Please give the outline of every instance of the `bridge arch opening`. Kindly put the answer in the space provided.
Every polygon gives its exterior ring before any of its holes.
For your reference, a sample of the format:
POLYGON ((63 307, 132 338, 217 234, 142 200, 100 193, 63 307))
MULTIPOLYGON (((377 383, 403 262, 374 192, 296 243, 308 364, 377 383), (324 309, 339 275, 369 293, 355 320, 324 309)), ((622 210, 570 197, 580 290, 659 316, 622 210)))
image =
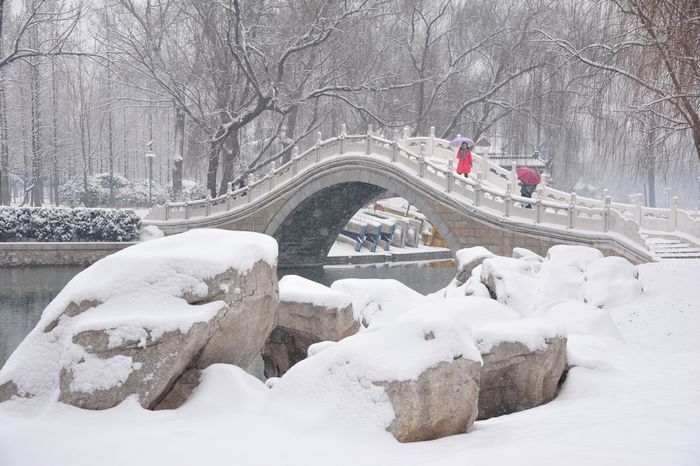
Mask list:
POLYGON ((338 235, 348 222, 360 209, 379 196, 388 192, 405 199, 419 210, 437 230, 452 251, 458 250, 461 245, 457 237, 429 202, 406 180, 401 180, 383 173, 376 173, 361 169, 346 168, 338 172, 328 172, 306 184, 288 199, 272 219, 264 232, 277 239, 279 246, 279 267, 316 267, 324 265, 329 252, 338 235))

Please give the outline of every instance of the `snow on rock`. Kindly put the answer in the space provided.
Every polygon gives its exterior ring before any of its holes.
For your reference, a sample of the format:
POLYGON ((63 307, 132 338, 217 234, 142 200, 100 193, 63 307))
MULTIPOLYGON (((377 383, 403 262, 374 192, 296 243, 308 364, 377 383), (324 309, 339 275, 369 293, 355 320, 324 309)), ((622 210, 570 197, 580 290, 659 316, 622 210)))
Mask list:
POLYGON ((461 249, 456 252, 457 268, 456 278, 458 285, 465 283, 472 274, 473 269, 481 264, 484 259, 495 257, 493 253, 486 248, 481 246, 467 248, 461 249))
POLYGON ((608 364, 610 350, 616 348, 624 341, 612 319, 607 311, 576 300, 563 300, 533 312, 531 317, 544 319, 548 321, 565 327, 568 335, 567 350, 567 357, 570 364, 592 368, 608 364))
POLYGON ((574 267, 581 271, 585 271, 588 264, 595 260, 604 257, 601 251, 592 247, 568 245, 555 245, 549 249, 546 258, 550 263, 558 265, 566 265, 574 267))
POLYGON ((330 289, 342 292, 352 296, 354 310, 356 317, 360 318, 366 327, 376 320, 390 319, 404 312, 410 308, 406 303, 422 302, 424 296, 400 282, 392 279, 344 279, 335 281, 330 289))
POLYGON ((296 275, 285 275, 279 282, 279 289, 280 301, 311 304, 312 305, 332 309, 342 309, 352 305, 352 298, 349 294, 335 290, 318 283, 296 275))
POLYGON ((272 327, 277 300, 275 264, 278 245, 273 238, 255 233, 201 229, 138 244, 106 257, 74 277, 44 311, 39 322, 11 356, 0 372, 1 401, 13 396, 45 398, 92 409, 101 409, 114 406, 135 393, 144 407, 153 407, 185 369, 192 366, 205 367, 214 362, 227 362, 247 366, 257 354, 272 327), (226 291, 238 287, 246 292, 238 294, 226 291))
POLYGON ((541 265, 537 276, 537 289, 533 305, 533 309, 538 309, 551 303, 564 299, 575 299, 581 301, 584 299, 584 292, 585 276, 583 271, 569 264, 549 261, 544 261, 541 265))
POLYGON ((268 338, 262 355, 265 365, 264 374, 268 377, 282 375, 292 366, 306 357, 308 346, 321 341, 337 341, 359 331, 359 322, 355 320, 352 305, 352 298, 347 294, 294 275, 287 275, 280 280, 280 303, 278 309, 278 323, 268 338))
POLYGON ((523 315, 527 315, 532 311, 538 286, 537 278, 530 264, 523 260, 504 257, 495 257, 483 260, 481 272, 481 281, 498 301, 514 309, 523 315))
POLYGON ((597 307, 608 307, 621 305, 629 302, 640 296, 643 290, 641 283, 638 279, 639 275, 637 268, 626 259, 621 257, 610 256, 598 259, 588 263, 585 274, 586 279, 585 290, 585 301, 597 307))
POLYGON ((472 341, 469 326, 447 313, 423 311, 410 312, 398 317, 389 325, 372 328, 330 345, 290 369, 274 386, 271 396, 288 404, 303 405, 307 409, 328 413, 340 422, 348 422, 363 429, 387 429, 400 441, 424 440, 465 432, 476 417, 478 377, 480 356, 472 341))

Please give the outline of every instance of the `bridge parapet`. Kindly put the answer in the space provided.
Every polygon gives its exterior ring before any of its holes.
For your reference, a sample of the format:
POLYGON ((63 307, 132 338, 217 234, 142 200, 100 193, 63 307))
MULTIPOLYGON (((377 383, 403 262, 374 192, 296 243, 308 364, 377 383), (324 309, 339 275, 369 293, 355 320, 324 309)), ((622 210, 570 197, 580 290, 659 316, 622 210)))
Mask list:
POLYGON ((319 132, 316 145, 300 153, 296 148, 290 161, 280 167, 271 169, 268 174, 241 189, 233 190, 230 184, 227 193, 218 197, 189 202, 171 203, 154 207, 146 218, 144 223, 157 225, 230 215, 276 193, 282 192, 294 180, 332 160, 342 157, 357 159, 365 157, 387 165, 387 170, 397 169, 409 174, 425 188, 440 192, 471 208, 477 208, 495 217, 587 232, 615 234, 645 250, 646 245, 639 233, 640 227, 651 230, 676 231, 695 237, 700 234, 700 220, 677 208, 677 201, 668 209, 642 207, 640 202, 629 204, 611 202, 609 195, 602 199, 584 198, 542 185, 538 188, 534 199, 524 198, 513 192, 515 174, 475 154, 475 167, 482 167, 467 177, 454 175, 451 162, 445 167, 428 160, 437 154, 450 161, 453 151, 448 141, 435 137, 433 129, 429 137, 411 137, 405 132, 400 136, 395 130, 392 141, 375 135, 370 129, 367 134, 348 135, 344 127, 339 136, 323 140, 319 132))

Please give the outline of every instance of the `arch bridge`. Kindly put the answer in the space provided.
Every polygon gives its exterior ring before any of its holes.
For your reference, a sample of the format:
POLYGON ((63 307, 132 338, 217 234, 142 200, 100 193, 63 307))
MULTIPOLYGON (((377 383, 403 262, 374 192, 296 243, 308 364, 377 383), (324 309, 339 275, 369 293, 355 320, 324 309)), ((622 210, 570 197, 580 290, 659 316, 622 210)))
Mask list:
POLYGON ((344 124, 340 136, 322 140, 319 132, 315 146, 301 153, 295 148, 291 161, 241 189, 228 191, 225 195, 192 202, 168 203, 153 208, 143 223, 157 226, 169 235, 193 228, 208 227, 261 232, 275 237, 279 244, 279 266, 322 266, 333 243, 340 231, 360 208, 385 191, 404 198, 421 211, 439 232, 453 252, 464 247, 482 245, 497 254, 510 255, 513 247, 524 247, 541 254, 554 244, 579 244, 598 248, 607 254, 622 255, 637 264, 655 259, 639 230, 656 232, 658 236, 681 236, 693 244, 700 245, 700 220, 679 209, 675 197, 671 209, 653 209, 642 206, 638 198, 634 204, 613 203, 606 192, 602 199, 584 198, 550 188, 543 181, 532 199, 520 197, 516 192, 515 170, 506 170, 490 162, 487 156, 474 155, 473 169, 469 177, 455 175, 452 165, 453 150, 447 141, 434 136, 410 138, 405 130, 401 137, 396 130, 391 141, 373 134, 347 135, 344 124))

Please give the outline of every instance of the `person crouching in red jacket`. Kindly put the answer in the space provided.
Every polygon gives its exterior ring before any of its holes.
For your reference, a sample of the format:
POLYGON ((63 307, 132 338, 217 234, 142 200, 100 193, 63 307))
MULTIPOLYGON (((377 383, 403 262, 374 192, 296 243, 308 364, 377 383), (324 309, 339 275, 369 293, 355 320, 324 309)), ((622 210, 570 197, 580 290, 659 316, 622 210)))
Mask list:
POLYGON ((467 142, 463 142, 457 152, 458 164, 456 170, 458 174, 463 174, 466 178, 471 171, 472 163, 472 154, 468 146, 467 142))

